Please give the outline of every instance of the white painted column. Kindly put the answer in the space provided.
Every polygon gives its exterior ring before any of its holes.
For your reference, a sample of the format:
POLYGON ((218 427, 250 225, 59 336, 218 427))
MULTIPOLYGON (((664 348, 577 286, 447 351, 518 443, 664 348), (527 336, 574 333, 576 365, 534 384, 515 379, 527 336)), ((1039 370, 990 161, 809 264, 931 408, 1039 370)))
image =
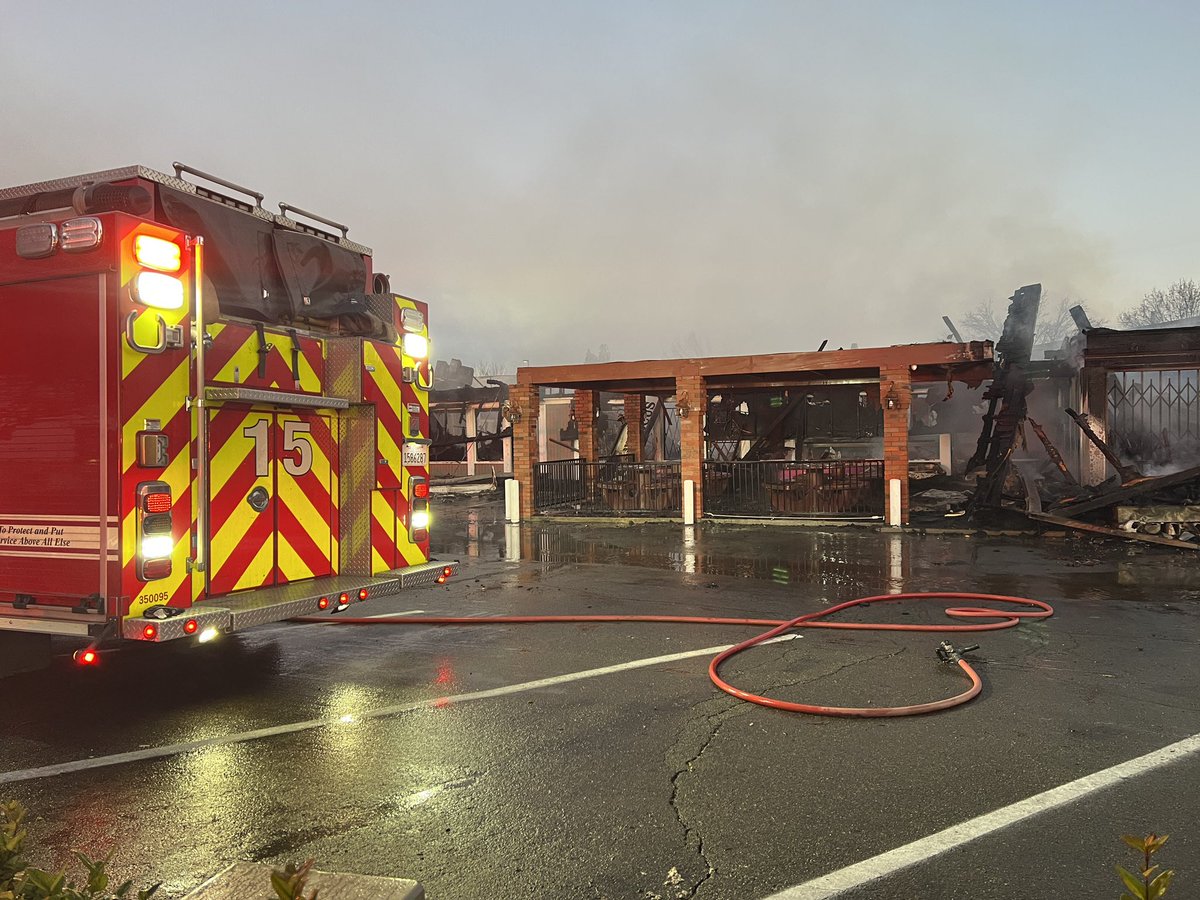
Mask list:
POLYGON ((952 435, 948 434, 939 434, 938 456, 939 462, 945 471, 947 475, 953 474, 952 465, 952 435))
POLYGON ((505 521, 509 524, 520 524, 520 483, 515 479, 511 478, 505 481, 505 521))
MULTIPOLYGON (((470 439, 477 438, 478 430, 477 419, 478 409, 471 405, 467 405, 465 411, 465 438, 470 439)), ((472 441, 466 444, 466 474, 473 477, 476 473, 477 453, 477 444, 472 441)))
POLYGON ((889 500, 887 523, 890 526, 900 526, 902 523, 902 494, 901 481, 898 479, 890 479, 888 483, 889 491, 888 502, 889 500))
POLYGON ((689 479, 683 481, 682 492, 682 508, 683 522, 685 526, 693 526, 695 523, 695 482, 689 479))

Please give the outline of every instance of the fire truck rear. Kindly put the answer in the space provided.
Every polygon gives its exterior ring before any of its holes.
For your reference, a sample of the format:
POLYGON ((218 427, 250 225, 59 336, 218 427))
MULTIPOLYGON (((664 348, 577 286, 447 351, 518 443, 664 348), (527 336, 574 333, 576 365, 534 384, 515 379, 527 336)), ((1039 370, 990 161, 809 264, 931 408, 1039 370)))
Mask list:
POLYGON ((263 209, 263 195, 176 163, 174 176, 138 166, 0 190, 0 637, 74 635, 89 644, 76 658, 91 663, 104 640, 197 640, 302 614, 336 613, 357 602, 450 578, 457 563, 430 561, 428 491, 428 320, 426 304, 392 293, 387 276, 373 272, 371 250, 348 239, 345 226, 283 203, 278 215, 263 209))

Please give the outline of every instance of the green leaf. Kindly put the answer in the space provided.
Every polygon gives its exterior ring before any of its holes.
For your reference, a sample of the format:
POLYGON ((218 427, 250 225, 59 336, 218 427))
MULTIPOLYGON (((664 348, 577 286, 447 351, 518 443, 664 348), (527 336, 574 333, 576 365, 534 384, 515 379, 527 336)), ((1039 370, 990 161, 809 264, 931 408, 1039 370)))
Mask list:
POLYGON ((1130 847, 1140 853, 1144 853, 1146 850, 1145 840, 1135 835, 1126 834, 1120 837, 1130 847))
POLYGON ((1160 836, 1152 834, 1147 837, 1147 849, 1152 854, 1157 852, 1169 839, 1169 835, 1164 835, 1160 836))
POLYGON ((293 894, 288 880, 280 872, 272 872, 271 879, 271 883, 279 900, 293 900, 294 894, 293 894))
POLYGON ((1150 884, 1147 900, 1157 900, 1162 897, 1165 893, 1175 873, 1173 870, 1167 870, 1159 874, 1150 884))
POLYGON ((1123 867, 1117 866, 1117 872, 1122 881, 1133 896, 1133 900, 1148 900, 1145 894, 1145 889, 1143 884, 1136 875, 1130 872, 1123 867))

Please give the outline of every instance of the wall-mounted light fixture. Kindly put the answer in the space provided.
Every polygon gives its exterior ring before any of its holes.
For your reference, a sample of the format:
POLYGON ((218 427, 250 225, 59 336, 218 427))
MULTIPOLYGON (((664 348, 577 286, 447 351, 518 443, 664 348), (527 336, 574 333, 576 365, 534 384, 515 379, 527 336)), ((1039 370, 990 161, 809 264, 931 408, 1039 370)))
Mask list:
POLYGON ((686 392, 678 396, 676 402, 676 408, 681 418, 686 418, 690 415, 691 409, 688 393, 686 392))
POLYGON ((519 406, 509 401, 505 401, 502 410, 503 417, 511 423, 515 424, 521 420, 522 416, 522 412, 519 406))
POLYGON ((895 391, 894 385, 890 385, 887 395, 886 394, 884 404, 887 410, 896 410, 899 406, 899 399, 895 391))

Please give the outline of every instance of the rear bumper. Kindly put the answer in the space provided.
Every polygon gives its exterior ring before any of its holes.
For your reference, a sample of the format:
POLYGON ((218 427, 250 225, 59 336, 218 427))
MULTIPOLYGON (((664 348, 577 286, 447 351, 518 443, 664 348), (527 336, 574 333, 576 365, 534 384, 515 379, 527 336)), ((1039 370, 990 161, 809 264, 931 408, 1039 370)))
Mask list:
POLYGON ((338 609, 377 597, 393 595, 401 591, 430 586, 458 573, 459 563, 453 560, 430 562, 374 576, 332 576, 271 588, 264 588, 201 602, 164 620, 133 615, 122 620, 121 636, 128 639, 157 642, 195 636, 210 628, 226 633, 289 619, 297 616, 334 615, 338 609), (327 608, 320 608, 323 598, 327 608), (151 633, 147 631, 147 626, 154 626, 151 633))

